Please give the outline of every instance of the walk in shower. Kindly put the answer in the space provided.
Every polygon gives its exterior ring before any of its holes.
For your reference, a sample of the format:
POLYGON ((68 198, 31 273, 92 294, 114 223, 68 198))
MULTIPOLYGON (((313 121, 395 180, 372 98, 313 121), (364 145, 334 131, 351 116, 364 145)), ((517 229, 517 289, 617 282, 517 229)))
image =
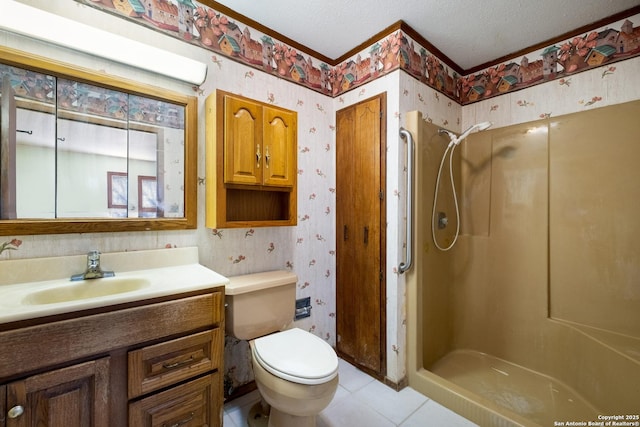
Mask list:
POLYGON ((640 101, 470 134, 456 152, 452 165, 460 203, 460 235, 453 249, 441 252, 434 244, 434 236, 444 247, 452 241, 456 229, 454 204, 448 179, 439 184, 433 237, 432 216, 437 170, 450 138, 415 112, 406 114, 406 128, 414 138, 413 195, 411 248, 413 264, 406 273, 407 289, 408 373, 410 386, 482 426, 553 426, 557 423, 603 421, 602 416, 623 416, 622 421, 637 422, 640 409, 640 172, 640 101))

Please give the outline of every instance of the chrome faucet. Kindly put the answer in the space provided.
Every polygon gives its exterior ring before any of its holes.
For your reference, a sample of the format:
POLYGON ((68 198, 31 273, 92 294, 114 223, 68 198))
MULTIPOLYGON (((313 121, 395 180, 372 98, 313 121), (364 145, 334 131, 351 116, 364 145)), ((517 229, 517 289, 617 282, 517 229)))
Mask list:
POLYGON ((102 271, 100 264, 100 251, 94 250, 87 253, 87 270, 83 273, 75 274, 71 276, 71 280, 75 281, 92 279, 108 277, 112 277, 116 274, 112 271, 102 271))

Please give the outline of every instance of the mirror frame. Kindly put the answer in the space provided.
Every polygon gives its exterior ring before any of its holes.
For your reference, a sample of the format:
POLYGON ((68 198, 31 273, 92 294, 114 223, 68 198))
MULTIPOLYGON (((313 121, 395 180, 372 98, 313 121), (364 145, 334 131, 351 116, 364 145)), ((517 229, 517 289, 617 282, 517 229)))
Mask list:
POLYGON ((0 55, 3 63, 44 73, 57 77, 69 78, 94 85, 169 102, 185 107, 184 169, 184 216, 180 218, 120 218, 114 219, 92 218, 21 219, 9 220, 0 220, 0 235, 28 235, 109 232, 145 231, 195 229, 197 224, 197 98, 168 91, 157 87, 72 65, 6 47, 0 45, 0 55))

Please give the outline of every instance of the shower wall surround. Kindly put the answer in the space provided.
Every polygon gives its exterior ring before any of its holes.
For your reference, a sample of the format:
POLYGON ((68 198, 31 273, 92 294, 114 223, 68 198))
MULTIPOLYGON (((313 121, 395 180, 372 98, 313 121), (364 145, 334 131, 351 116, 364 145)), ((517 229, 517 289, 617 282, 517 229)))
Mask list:
MULTIPOLYGON (((601 106, 621 103, 640 98, 640 57, 614 63, 615 71, 607 65, 567 77, 463 106, 410 74, 397 69, 357 88, 332 97, 239 62, 226 56, 164 36, 138 25, 71 0, 53 2, 23 1, 28 4, 47 9, 63 16, 123 34, 149 44, 161 44, 165 48, 210 64, 207 79, 199 88, 192 88, 161 77, 0 32, 0 44, 115 74, 189 94, 197 93, 199 101, 199 117, 204 117, 204 99, 217 88, 298 111, 298 157, 298 223, 297 227, 210 230, 204 227, 205 198, 204 193, 204 118, 198 123, 198 175, 201 182, 198 193, 198 229, 168 232, 110 233, 0 237, 0 244, 17 239, 22 241, 18 248, 0 253, 0 260, 78 254, 97 248, 103 252, 126 251, 171 247, 199 246, 201 263, 224 275, 235 275, 280 268, 291 269, 299 275, 297 298, 311 297, 313 308, 312 317, 296 322, 297 326, 315 333, 335 345, 335 164, 334 143, 335 111, 381 92, 387 92, 387 217, 388 221, 387 238, 387 376, 392 382, 401 383, 406 376, 406 311, 404 278, 396 272, 405 246, 406 144, 397 137, 406 111, 420 110, 427 121, 457 131, 478 121, 494 121, 494 128, 535 120, 541 117, 595 109, 601 106)), ((246 343, 229 340, 225 362, 227 383, 236 387, 250 381, 252 377, 246 343)))
POLYGON ((640 101, 549 119, 549 177, 551 185, 549 189, 550 219, 549 229, 550 249, 550 313, 552 317, 636 338, 640 344, 640 287, 637 282, 640 275, 640 185, 640 169, 636 166, 640 155, 639 133, 640 101))
MULTIPOLYGON (((640 292, 637 285, 640 229, 637 219, 640 212, 640 191, 638 170, 634 165, 640 154, 636 136, 640 131, 640 100, 629 102, 536 120, 472 134, 456 153, 460 154, 454 163, 462 218, 466 218, 457 246, 448 252, 435 250, 429 221, 438 165, 449 139, 438 134, 438 127, 425 122, 414 111, 407 115, 408 128, 417 135, 416 174, 420 190, 415 194, 416 226, 416 268, 408 273, 409 341, 408 370, 412 386, 480 425, 503 425, 488 418, 505 409, 531 421, 521 425, 552 425, 554 420, 594 419, 601 413, 633 413, 637 405, 637 385, 640 380, 640 292), (527 374, 517 373, 510 363, 532 370, 527 374), (497 362, 476 352, 506 361, 503 367, 497 362), (455 388, 439 380, 443 378, 463 388, 455 388), (549 385, 557 379, 563 386, 549 385), (559 391, 565 386, 574 391, 559 391)), ((453 212, 453 207, 440 202, 452 198, 451 188, 440 185, 437 211, 453 212)), ((456 226, 435 231, 440 242, 452 239, 456 226)))

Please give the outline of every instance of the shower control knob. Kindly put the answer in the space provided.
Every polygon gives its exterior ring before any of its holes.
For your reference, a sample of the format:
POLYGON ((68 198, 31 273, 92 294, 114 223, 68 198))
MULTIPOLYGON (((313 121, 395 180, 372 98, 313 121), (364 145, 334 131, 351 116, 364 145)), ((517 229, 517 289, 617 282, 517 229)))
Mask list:
POLYGON ((443 212, 439 212, 438 215, 438 229, 443 229, 447 227, 448 223, 448 219, 445 213, 443 212))

